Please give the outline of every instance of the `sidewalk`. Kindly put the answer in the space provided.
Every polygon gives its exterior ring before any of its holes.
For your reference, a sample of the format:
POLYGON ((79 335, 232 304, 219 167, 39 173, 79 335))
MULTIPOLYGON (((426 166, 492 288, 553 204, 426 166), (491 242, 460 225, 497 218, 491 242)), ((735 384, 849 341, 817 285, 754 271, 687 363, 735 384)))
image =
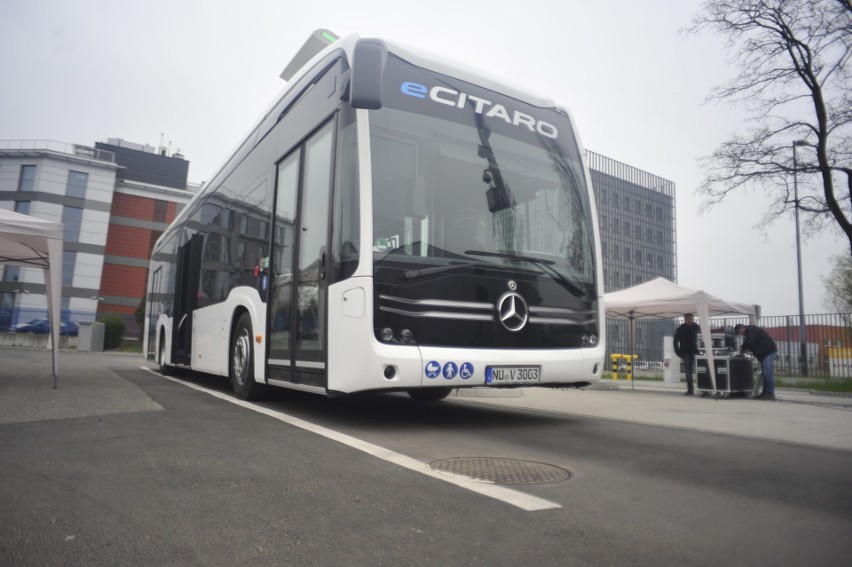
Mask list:
POLYGON ((632 382, 604 380, 584 390, 554 390, 542 388, 523 388, 515 390, 497 391, 483 388, 457 392, 454 398, 471 402, 585 416, 658 426, 693 430, 852 451, 852 397, 815 395, 807 391, 792 389, 776 389, 776 403, 740 398, 721 399, 684 396, 685 385, 638 380, 632 382))
POLYGON ((100 352, 95 353, 64 349, 60 351, 57 383, 58 387, 54 390, 50 352, 46 349, 0 348, 0 424, 31 422, 47 420, 65 419, 143 411, 156 411, 164 409, 142 391, 110 370, 110 368, 136 368, 148 364, 140 354, 100 352))
MULTIPOLYGON (((648 425, 692 430, 852 451, 852 397, 816 395, 804 390, 777 389, 778 402, 766 402, 742 398, 718 399, 683 396, 684 385, 642 380, 630 381, 604 380, 584 390, 533 388, 509 389, 476 388, 454 392, 450 400, 577 415, 648 425)), ((93 353, 63 350, 60 355, 58 389, 54 389, 49 351, 41 349, 0 348, 0 424, 28 422, 158 410, 164 409, 138 387, 121 377, 120 371, 154 365, 137 354, 111 353, 93 353)))

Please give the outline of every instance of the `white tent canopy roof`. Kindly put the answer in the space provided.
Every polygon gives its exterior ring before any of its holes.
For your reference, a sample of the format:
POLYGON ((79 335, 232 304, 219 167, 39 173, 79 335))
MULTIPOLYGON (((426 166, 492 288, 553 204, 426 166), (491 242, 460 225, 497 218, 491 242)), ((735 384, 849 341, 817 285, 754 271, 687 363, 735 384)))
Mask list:
POLYGON ((0 208, 0 263, 39 268, 43 268, 48 300, 48 314, 51 325, 51 335, 53 374, 56 378, 57 371, 59 340, 59 314, 61 299, 62 265, 62 253, 64 233, 62 223, 43 220, 0 208))
POLYGON ((702 318, 731 314, 745 314, 753 317, 756 316, 756 306, 722 300, 704 291, 682 287, 664 278, 658 278, 633 287, 605 294, 604 300, 606 317, 635 319, 652 318, 675 318, 685 314, 698 312, 702 318), (706 308, 706 312, 700 313, 706 308))
MULTIPOLYGON (((704 345, 711 345, 709 318, 717 315, 740 314, 749 315, 750 320, 755 321, 757 314, 757 306, 726 301, 715 297, 706 292, 682 287, 664 278, 658 278, 638 285, 604 295, 605 312, 607 317, 630 319, 630 352, 634 354, 633 335, 633 324, 636 319, 663 318, 674 318, 689 313, 698 313, 704 345)), ((716 386, 714 365, 709 363, 708 368, 712 383, 716 386)))

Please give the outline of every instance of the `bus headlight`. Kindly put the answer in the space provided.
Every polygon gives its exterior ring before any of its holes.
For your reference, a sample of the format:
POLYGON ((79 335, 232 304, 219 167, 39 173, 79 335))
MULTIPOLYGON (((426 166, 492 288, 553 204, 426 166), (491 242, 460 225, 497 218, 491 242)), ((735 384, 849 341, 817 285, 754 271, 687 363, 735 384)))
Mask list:
POLYGON ((413 341, 414 340, 414 336, 412 331, 408 329, 403 329, 400 334, 400 336, 401 340, 405 343, 409 343, 413 341))
POLYGON ((386 327, 380 330, 380 336, 383 341, 388 342, 392 341, 394 336, 392 328, 386 327))

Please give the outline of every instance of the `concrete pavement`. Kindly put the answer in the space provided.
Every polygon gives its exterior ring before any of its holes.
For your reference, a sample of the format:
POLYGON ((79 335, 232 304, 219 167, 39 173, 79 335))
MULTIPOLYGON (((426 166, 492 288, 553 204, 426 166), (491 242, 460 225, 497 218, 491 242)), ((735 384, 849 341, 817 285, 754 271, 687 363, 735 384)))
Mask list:
POLYGON ((76 418, 142 411, 158 411, 164 409, 141 390, 111 371, 112 367, 137 367, 148 364, 139 354, 81 352, 74 350, 60 350, 57 386, 54 390, 49 349, 0 348, 0 424, 76 418))
MULTIPOLYGON (((643 424, 708 432, 852 451, 852 397, 817 395, 802 390, 778 389, 778 402, 766 402, 741 398, 723 400, 683 396, 684 386, 647 381, 617 382, 606 380, 585 390, 559 390, 528 388, 512 390, 475 389, 455 391, 451 400, 578 415, 643 424)), ((53 389, 49 351, 40 349, 0 348, 0 424, 74 418, 132 412, 159 411, 163 408, 136 386, 119 376, 112 368, 155 367, 140 355, 115 353, 94 353, 65 350, 61 351, 58 389, 53 389)))
POLYGON ((498 392, 488 389, 460 390, 455 394, 457 398, 471 402, 588 416, 642 424, 693 430, 852 451, 852 397, 811 394, 808 390, 776 389, 776 402, 769 402, 737 397, 727 399, 703 398, 699 396, 684 396, 685 386, 638 380, 633 382, 605 380, 585 390, 555 390, 528 388, 498 392))

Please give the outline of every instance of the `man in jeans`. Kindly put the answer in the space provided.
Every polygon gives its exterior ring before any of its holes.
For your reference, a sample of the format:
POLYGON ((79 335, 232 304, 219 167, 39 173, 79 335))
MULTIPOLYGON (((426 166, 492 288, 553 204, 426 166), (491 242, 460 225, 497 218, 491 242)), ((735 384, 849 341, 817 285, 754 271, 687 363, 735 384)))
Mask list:
POLYGON ((739 324, 734 327, 736 333, 745 337, 740 351, 749 350, 760 361, 764 378, 764 386, 763 391, 757 399, 775 401, 775 385, 773 364, 777 353, 777 347, 775 342, 765 330, 755 325, 747 325, 739 324))
POLYGON ((694 317, 692 313, 685 313, 684 318, 685 322, 679 326, 674 335, 674 347, 676 355, 683 360, 687 383, 687 390, 686 395, 694 395, 694 390, 693 377, 695 366, 695 357, 698 351, 697 340, 697 336, 700 331, 699 325, 694 322, 694 317))

